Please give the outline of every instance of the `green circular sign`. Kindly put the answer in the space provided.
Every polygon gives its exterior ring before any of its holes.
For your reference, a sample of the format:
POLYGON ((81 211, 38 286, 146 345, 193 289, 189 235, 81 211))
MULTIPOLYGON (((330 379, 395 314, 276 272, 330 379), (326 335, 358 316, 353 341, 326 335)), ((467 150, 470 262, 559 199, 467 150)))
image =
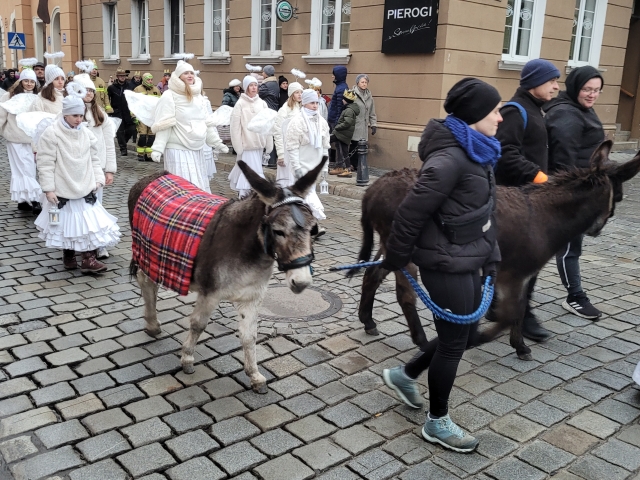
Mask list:
POLYGON ((279 2, 276 7, 276 14, 278 19, 283 22, 287 22, 293 18, 294 10, 290 2, 286 0, 279 2))

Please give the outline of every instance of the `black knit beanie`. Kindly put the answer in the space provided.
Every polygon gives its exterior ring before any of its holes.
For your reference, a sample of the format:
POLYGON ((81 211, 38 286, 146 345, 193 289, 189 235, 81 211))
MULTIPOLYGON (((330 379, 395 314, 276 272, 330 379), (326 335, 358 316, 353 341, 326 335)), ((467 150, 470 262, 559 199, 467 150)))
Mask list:
POLYGON ((581 89, 588 81, 594 78, 599 78, 602 82, 602 88, 604 85, 604 80, 600 72, 596 68, 587 65, 587 66, 580 67, 573 69, 567 77, 565 81, 567 95, 575 102, 578 103, 578 97, 581 89))
POLYGON ((484 118, 492 111, 496 108, 501 101, 501 97, 497 89, 483 81, 475 78, 465 78, 454 85, 448 93, 444 105, 445 111, 455 116, 470 125, 476 123, 484 118))
POLYGON ((287 82, 288 84, 288 79, 285 77, 281 75, 280 77, 279 75, 279 80, 278 84, 280 85, 284 82, 287 82))

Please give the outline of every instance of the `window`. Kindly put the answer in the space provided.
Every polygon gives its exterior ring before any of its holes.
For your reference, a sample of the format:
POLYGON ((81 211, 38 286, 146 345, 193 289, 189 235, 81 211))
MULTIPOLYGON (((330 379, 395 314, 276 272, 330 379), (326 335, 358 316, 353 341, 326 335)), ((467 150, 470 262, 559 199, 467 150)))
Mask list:
POLYGON ((177 63, 176 57, 180 54, 184 53, 185 43, 185 27, 184 23, 185 17, 184 4, 184 0, 164 0, 164 28, 165 58, 160 59, 166 63, 177 63))
POLYGON ((149 59, 150 54, 149 49, 149 26, 148 22, 149 14, 149 5, 148 0, 132 0, 131 5, 132 39, 132 55, 133 59, 140 59, 144 60, 149 59))
POLYGON ((198 57, 205 64, 226 63, 230 63, 229 48, 229 36, 230 14, 229 4, 231 0, 205 0, 204 17, 204 26, 205 30, 204 41, 204 57, 198 57))
POLYGON ((531 59, 539 57, 543 29, 546 0, 508 0, 507 4, 505 29, 502 60, 508 62, 524 63, 531 59))
POLYGON ((569 65, 574 66, 591 65, 598 66, 602 41, 607 4, 607 0, 576 0, 574 19, 569 59, 569 65))
MULTIPOLYGON (((251 42, 253 56, 270 57, 277 57, 281 56, 282 42, 282 22, 277 19, 276 12, 277 0, 252 0, 252 20, 251 25, 252 29, 251 42)), ((244 57, 249 59, 254 57, 244 57)))
POLYGON ((342 49, 348 49, 349 43, 349 34, 350 24, 351 6, 350 2, 341 0, 322 0, 321 20, 320 50, 325 50, 336 51, 342 49))
POLYGON ((104 55, 104 59, 115 59, 119 58, 118 45, 118 24, 117 5, 115 4, 103 4, 103 33, 104 55))

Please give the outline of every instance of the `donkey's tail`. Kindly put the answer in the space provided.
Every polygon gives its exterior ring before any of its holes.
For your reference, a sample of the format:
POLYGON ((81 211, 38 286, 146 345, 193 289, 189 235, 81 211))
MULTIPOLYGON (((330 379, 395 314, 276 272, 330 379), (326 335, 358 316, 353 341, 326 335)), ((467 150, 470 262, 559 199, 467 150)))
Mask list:
MULTIPOLYGON (((372 253, 374 242, 374 229, 372 223, 363 209, 361 220, 361 224, 363 232, 363 242, 358 257, 358 262, 368 262, 372 253)), ((350 278, 361 270, 359 269, 352 269, 347 271, 346 276, 350 278)))
POLYGON ((138 263, 134 260, 132 259, 130 263, 129 270, 130 281, 133 281, 137 276, 138 271, 139 267, 138 263))

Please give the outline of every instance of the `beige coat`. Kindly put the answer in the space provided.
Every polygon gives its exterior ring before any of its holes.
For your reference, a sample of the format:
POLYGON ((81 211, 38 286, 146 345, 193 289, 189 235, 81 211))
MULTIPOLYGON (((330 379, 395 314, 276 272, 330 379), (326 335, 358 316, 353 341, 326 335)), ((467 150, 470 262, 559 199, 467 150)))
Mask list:
POLYGON ((252 98, 243 93, 235 106, 231 115, 230 132, 232 145, 235 152, 240 155, 246 150, 264 150, 269 154, 273 149, 273 135, 262 135, 249 131, 247 128, 249 121, 259 112, 263 109, 268 109, 267 104, 257 95, 252 98))
POLYGON ((43 98, 39 93, 38 97, 32 105, 30 111, 40 111, 48 113, 58 114, 62 112, 62 103, 64 96, 63 91, 59 91, 54 89, 56 101, 52 102, 43 98))

